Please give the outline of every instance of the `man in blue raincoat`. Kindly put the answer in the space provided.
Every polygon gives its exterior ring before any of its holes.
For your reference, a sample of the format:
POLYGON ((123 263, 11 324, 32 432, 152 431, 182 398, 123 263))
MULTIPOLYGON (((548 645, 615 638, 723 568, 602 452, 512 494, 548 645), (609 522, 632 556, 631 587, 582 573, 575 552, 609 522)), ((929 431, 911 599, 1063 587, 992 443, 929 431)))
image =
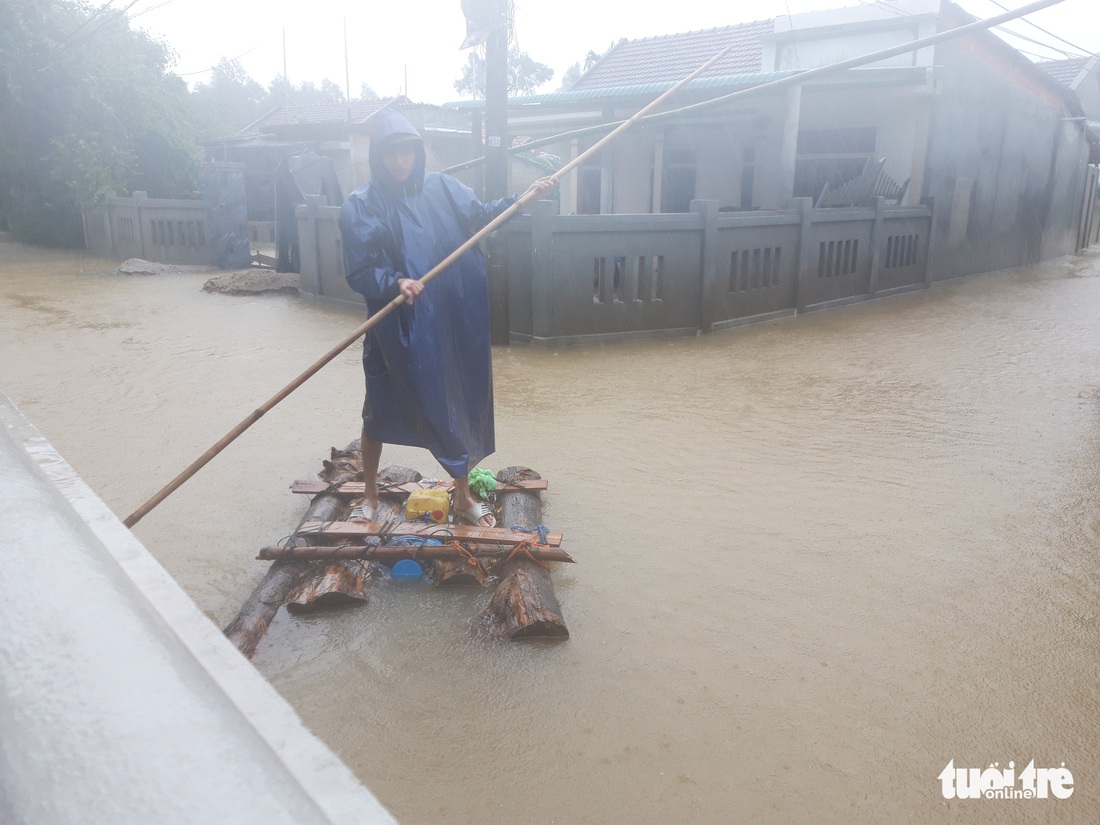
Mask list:
MULTIPOLYGON (((473 525, 494 526, 490 508, 470 495, 468 472, 495 449, 486 257, 474 246, 426 286, 418 280, 513 203, 515 196, 483 204, 469 188, 448 175, 426 172, 422 138, 409 121, 397 112, 383 111, 372 130, 369 155, 372 182, 354 191, 343 204, 340 221, 348 284, 363 296, 372 315, 402 293, 407 300, 366 334, 363 359, 367 390, 363 408, 362 454, 365 495, 358 514, 372 520, 378 503, 377 475, 383 442, 428 448, 454 481, 454 514, 473 525)), ((532 186, 541 196, 556 184, 545 177, 532 186)))

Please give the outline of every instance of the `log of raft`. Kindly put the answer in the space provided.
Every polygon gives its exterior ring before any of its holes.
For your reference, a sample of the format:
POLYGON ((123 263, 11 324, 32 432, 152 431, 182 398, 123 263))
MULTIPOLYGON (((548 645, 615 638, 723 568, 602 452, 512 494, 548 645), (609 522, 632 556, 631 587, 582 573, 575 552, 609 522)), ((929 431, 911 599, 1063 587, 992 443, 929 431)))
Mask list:
MULTIPOLYGON (((567 638, 569 634, 553 586, 549 569, 526 555, 516 554, 500 564, 494 572, 498 579, 492 600, 479 619, 495 634, 514 640, 540 637, 567 638)), ((534 531, 542 524, 542 503, 537 491, 506 491, 501 496, 501 526, 515 526, 534 531)), ((497 472, 497 480, 510 484, 523 479, 541 478, 535 471, 520 467, 510 467, 497 472)))
MULTIPOLYGON (((331 606, 335 600, 344 603, 363 603, 369 599, 369 585, 377 569, 373 563, 365 565, 360 562, 336 565, 308 560, 279 560, 274 562, 235 617, 223 632, 247 658, 251 658, 279 608, 293 598, 298 606, 322 605, 331 606)), ((345 517, 349 508, 347 497, 336 492, 336 487, 351 480, 361 478, 361 457, 357 440, 343 450, 331 449, 331 460, 325 462, 321 476, 327 483, 323 491, 314 497, 287 544, 291 546, 308 545, 314 540, 298 533, 303 524, 318 521, 331 522, 345 517)), ((419 474, 407 468, 393 467, 385 470, 379 477, 395 479, 399 483, 419 479, 419 474)))
MULTIPOLYGON (((349 605, 356 602, 365 603, 369 600, 369 588, 372 581, 382 575, 376 562, 363 560, 350 559, 310 565, 299 578, 298 582, 286 600, 287 609, 292 613, 299 614, 349 605)), ((387 468, 379 474, 379 482, 401 484, 420 480, 421 474, 409 468, 396 466, 387 468)), ((401 500, 380 499, 376 514, 376 520, 383 523, 390 519, 403 515, 404 509, 401 500)), ((313 538, 303 537, 306 547, 313 543, 313 538)), ((338 518, 346 518, 347 512, 341 511, 338 518)), ((343 510, 351 510, 350 505, 343 510)))
MULTIPOLYGON (((223 631, 226 636, 247 658, 251 658, 279 608, 283 605, 302 575, 311 565, 309 561, 281 560, 274 562, 235 617, 223 631)), ((331 484, 338 485, 354 478, 362 472, 354 442, 344 450, 331 449, 331 460, 325 462, 322 477, 331 484)), ((292 544, 305 543, 305 539, 298 536, 298 528, 308 521, 322 520, 329 521, 340 517, 346 507, 346 501, 339 495, 322 492, 314 497, 288 543, 292 544)))

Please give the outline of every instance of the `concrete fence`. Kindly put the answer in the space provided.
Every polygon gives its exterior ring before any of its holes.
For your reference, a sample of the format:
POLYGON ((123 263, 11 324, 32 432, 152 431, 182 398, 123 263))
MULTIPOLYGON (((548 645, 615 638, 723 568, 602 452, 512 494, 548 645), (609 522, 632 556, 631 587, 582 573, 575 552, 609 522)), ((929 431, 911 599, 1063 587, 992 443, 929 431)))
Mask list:
MULTIPOLYGON (((554 202, 537 202, 532 213, 509 222, 488 244, 493 263, 490 288, 496 340, 524 343, 551 346, 695 334, 924 287, 928 282, 928 257, 932 207, 886 207, 882 198, 871 208, 814 210, 810 199, 795 199, 789 209, 763 212, 720 213, 716 201, 694 201, 688 214, 556 216, 554 202)), ((327 300, 362 305, 362 299, 345 284, 337 208, 313 201, 297 209, 302 255, 302 290, 327 300)))
POLYGON ((137 258, 169 264, 193 264, 234 268, 250 266, 251 258, 243 192, 243 164, 204 164, 202 183, 205 196, 201 199, 152 199, 140 191, 127 198, 110 194, 103 203, 83 207, 85 246, 94 254, 118 259, 137 258))

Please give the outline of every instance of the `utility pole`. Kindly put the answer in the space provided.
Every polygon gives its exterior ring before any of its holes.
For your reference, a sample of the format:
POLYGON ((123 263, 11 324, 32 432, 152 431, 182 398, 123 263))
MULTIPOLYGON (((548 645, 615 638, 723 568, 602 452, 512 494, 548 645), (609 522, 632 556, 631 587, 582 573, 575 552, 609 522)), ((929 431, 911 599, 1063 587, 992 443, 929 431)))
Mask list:
POLYGON ((486 51, 485 59, 486 77, 485 102, 485 189, 483 197, 488 200, 505 197, 508 193, 508 163, 507 150, 509 146, 507 107, 509 20, 508 7, 509 0, 461 0, 462 9, 467 21, 467 37, 460 48, 464 49, 484 44, 486 51))
POLYGON ((507 92, 508 31, 506 23, 497 27, 491 32, 486 44, 486 153, 485 187, 487 199, 492 200, 504 197, 508 194, 508 159, 507 152, 510 142, 508 133, 507 92))

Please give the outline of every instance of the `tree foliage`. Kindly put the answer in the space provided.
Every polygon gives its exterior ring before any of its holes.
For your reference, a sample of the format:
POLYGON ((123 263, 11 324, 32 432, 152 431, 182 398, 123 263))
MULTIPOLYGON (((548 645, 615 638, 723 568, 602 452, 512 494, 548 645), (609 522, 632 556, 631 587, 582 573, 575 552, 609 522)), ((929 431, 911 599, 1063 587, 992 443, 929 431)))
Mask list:
MULTIPOLYGON (((344 103, 347 98, 342 88, 330 79, 323 80, 319 86, 309 80, 296 85, 290 82, 282 75, 274 77, 266 89, 250 77, 237 62, 223 58, 213 70, 208 81, 197 85, 192 93, 201 122, 201 140, 214 140, 233 136, 273 109, 279 107, 300 107, 344 103)), ((359 100, 374 100, 379 98, 365 82, 360 91, 359 100)))
POLYGON ((22 240, 59 245, 79 245, 82 241, 80 204, 100 200, 109 190, 126 191, 145 189, 151 196, 178 197, 193 194, 199 153, 190 121, 190 101, 185 82, 166 71, 172 56, 165 46, 130 28, 125 14, 102 7, 97 9, 65 0, 5 0, 0 5, 0 207, 0 221, 22 240))
POLYGON ((192 93, 192 98, 198 118, 199 140, 212 140, 227 137, 236 133, 259 118, 265 111, 269 92, 247 74, 238 62, 224 58, 212 69, 208 81, 196 85, 192 93))
POLYGON ((580 79, 584 75, 614 48, 614 44, 601 54, 593 50, 589 51, 583 62, 578 61, 568 67, 564 73, 559 87, 559 91, 569 91, 580 79))
MULTIPOLYGON (((553 70, 548 66, 533 59, 514 44, 510 44, 508 58, 508 95, 520 95, 529 94, 553 77, 553 70)), ((467 61, 464 65, 460 79, 454 82, 454 87, 459 94, 466 94, 478 99, 485 98, 486 80, 485 56, 478 50, 472 50, 468 55, 467 61)))
MULTIPOLYGON (((266 88, 247 75, 238 62, 222 59, 207 79, 190 93, 184 81, 169 70, 175 57, 167 46, 132 28, 124 12, 103 4, 96 7, 80 0, 0 0, 0 228, 6 227, 23 241, 75 247, 83 243, 81 205, 100 201, 110 191, 126 194, 141 190, 153 197, 197 197, 198 164, 202 156, 201 142, 233 136, 276 106, 302 106, 345 102, 343 88, 329 80, 294 85, 279 76, 266 88)), ((376 97, 368 85, 362 84, 361 99, 376 97)))

